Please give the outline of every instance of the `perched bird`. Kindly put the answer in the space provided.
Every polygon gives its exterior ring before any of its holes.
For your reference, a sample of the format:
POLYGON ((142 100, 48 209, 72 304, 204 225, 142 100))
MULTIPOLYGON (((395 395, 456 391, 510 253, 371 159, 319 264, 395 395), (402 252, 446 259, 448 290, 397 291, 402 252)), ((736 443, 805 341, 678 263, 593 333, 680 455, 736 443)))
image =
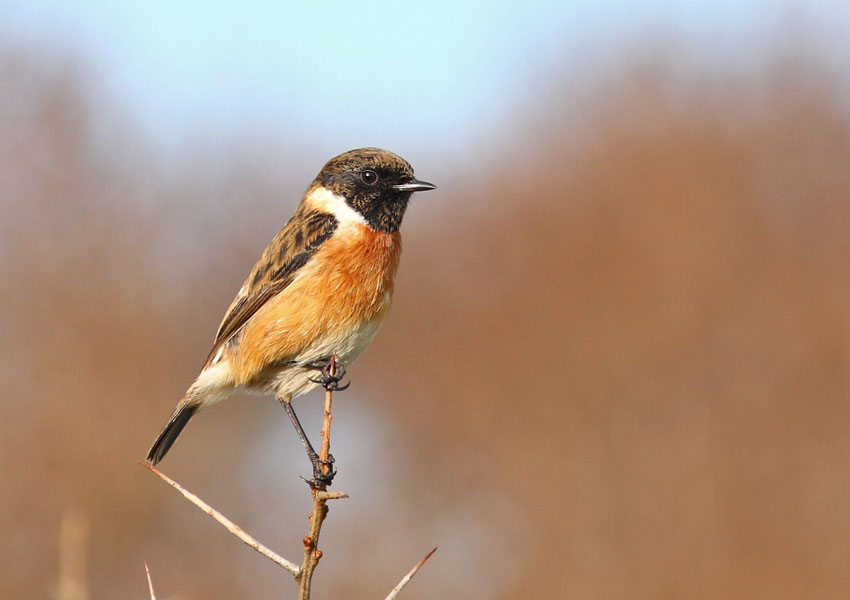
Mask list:
POLYGON ((237 390, 276 395, 287 409, 313 463, 314 477, 320 473, 315 455, 290 405, 291 399, 307 392, 320 383, 333 390, 345 368, 358 358, 377 333, 389 311, 401 249, 400 225, 413 192, 435 189, 435 185, 417 180, 409 163, 393 153, 373 147, 348 151, 328 161, 306 191, 295 213, 267 247, 236 296, 221 323, 206 362, 149 451, 147 461, 154 465, 162 459, 193 415, 202 408, 224 399, 237 390), (328 370, 333 356, 336 361, 336 371, 328 370))

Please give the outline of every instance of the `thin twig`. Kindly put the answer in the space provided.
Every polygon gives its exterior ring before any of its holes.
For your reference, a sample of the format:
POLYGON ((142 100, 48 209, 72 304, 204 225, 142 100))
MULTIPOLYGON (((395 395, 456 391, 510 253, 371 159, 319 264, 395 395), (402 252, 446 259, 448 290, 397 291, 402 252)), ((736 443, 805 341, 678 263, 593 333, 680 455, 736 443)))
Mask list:
MULTIPOLYGON (((280 556, 260 543, 223 515, 198 497, 155 468, 145 463, 140 464, 180 492, 183 496, 225 527, 228 531, 254 550, 285 569, 293 575, 299 587, 299 600, 310 600, 312 576, 323 553, 317 548, 322 526, 328 512, 327 501, 335 499, 348 498, 347 494, 340 492, 328 492, 326 483, 314 480, 309 481, 313 504, 313 510, 309 517, 309 533, 303 538, 304 552, 304 560, 300 567, 280 556)), ((329 461, 330 453, 330 427, 332 419, 332 391, 328 389, 325 396, 323 423, 321 433, 321 445, 319 455, 319 468, 324 475, 330 475, 332 467, 329 461)), ((435 548, 421 559, 388 595, 385 600, 394 600, 437 549, 435 548)), ((148 566, 145 562, 151 600, 156 600, 148 566)), ((333 356, 329 371, 332 376, 336 369, 336 357, 333 356)))
POLYGON ((436 552, 437 548, 436 547, 431 551, 414 566, 411 570, 388 595, 385 600, 394 600, 430 557, 436 552))
MULTIPOLYGON (((325 483, 310 481, 313 501, 313 510, 309 517, 310 523, 308 535, 303 539, 304 551, 304 559, 299 574, 296 578, 299 586, 299 600, 309 600, 311 591, 311 584, 313 573, 323 553, 318 548, 319 537, 321 532, 322 525, 328 513, 327 500, 339 498, 348 498, 346 494, 327 492, 327 487, 325 483)), ((332 418, 332 393, 330 389, 326 389, 323 423, 321 433, 321 445, 319 454, 320 468, 323 474, 330 475, 332 467, 329 462, 330 451, 330 426, 332 418)), ((330 375, 334 375, 336 368, 336 355, 331 360, 329 371, 330 375)))
POLYGON ((194 494, 185 489, 181 485, 153 467, 140 461, 139 464, 155 474, 177 490, 186 498, 222 525, 230 532, 251 548, 288 571, 298 579, 301 570, 298 566, 264 546, 234 523, 194 494))
POLYGON ((149 568, 146 560, 144 563, 148 581, 150 594, 150 600, 156 600, 156 598, 149 568))
MULTIPOLYGON (((331 410, 332 404, 332 393, 330 387, 326 391, 323 413, 323 425, 321 431, 321 443, 319 455, 321 472, 325 475, 330 475, 332 471, 332 466, 329 462, 330 450, 330 429, 332 418, 332 414, 331 410)), ((332 355, 329 371, 331 377, 336 373, 336 356, 332 355)))

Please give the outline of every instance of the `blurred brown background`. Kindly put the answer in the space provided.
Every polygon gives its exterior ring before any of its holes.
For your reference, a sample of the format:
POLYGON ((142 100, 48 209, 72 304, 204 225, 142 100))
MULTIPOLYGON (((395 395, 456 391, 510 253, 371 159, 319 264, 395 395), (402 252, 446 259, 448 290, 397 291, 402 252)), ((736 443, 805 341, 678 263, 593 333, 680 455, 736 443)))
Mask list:
MULTIPOLYGON (((850 133, 846 74, 810 44, 817 30, 778 36, 763 60, 741 61, 727 71, 707 68, 674 39, 623 48, 614 65, 566 91, 570 71, 548 73, 498 136, 440 156, 395 147, 440 191, 415 199, 404 226, 405 246, 393 312, 374 345, 351 371, 352 389, 337 396, 333 450, 341 470, 334 487, 352 495, 332 506, 321 543, 326 555, 315 578, 316 597, 382 598, 408 568, 435 545, 441 549, 404 594, 404 598, 845 598, 850 592, 850 415, 848 411, 850 331, 850 133)), ((61 523, 90 522, 84 553, 90 598, 144 598, 143 560, 150 564, 159 598, 268 598, 294 595, 290 577, 246 548, 137 464, 204 358, 222 313, 262 248, 287 218, 321 163, 303 161, 296 145, 237 139, 166 161, 139 142, 90 89, 85 61, 7 44, 0 48, 0 297, 3 305, 0 424, 1 598, 52 597, 59 586, 61 523), (112 115, 110 144, 103 145, 104 114, 112 115)), ((272 399, 239 398, 199 415, 163 464, 163 469, 289 559, 298 558, 310 500, 301 481, 309 467, 281 409, 272 399)), ((319 393, 296 403, 312 430, 318 432, 319 393)))

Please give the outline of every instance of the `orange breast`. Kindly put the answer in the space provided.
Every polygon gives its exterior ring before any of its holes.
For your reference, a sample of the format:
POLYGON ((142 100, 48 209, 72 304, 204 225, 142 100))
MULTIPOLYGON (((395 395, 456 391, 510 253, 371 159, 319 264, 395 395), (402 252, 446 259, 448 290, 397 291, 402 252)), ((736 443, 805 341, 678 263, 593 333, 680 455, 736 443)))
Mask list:
POLYGON ((304 266, 290 285, 264 305, 243 327, 236 357, 232 361, 238 384, 251 384, 269 368, 309 354, 313 349, 317 352, 343 353, 356 350, 347 347, 358 342, 354 339, 361 328, 377 327, 386 316, 392 299, 394 280, 400 257, 401 241, 399 233, 382 233, 358 223, 348 223, 341 226, 304 266))

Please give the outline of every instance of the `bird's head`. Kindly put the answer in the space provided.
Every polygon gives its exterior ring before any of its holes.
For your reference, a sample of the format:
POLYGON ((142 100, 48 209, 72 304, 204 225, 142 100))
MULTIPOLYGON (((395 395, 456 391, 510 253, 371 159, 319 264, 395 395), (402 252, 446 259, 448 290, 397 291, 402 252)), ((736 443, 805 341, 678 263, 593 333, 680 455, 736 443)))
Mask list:
POLYGON ((335 196, 343 198, 348 206, 359 214, 372 228, 387 232, 398 231, 412 193, 436 189, 435 185, 416 179, 412 168, 408 162, 393 153, 376 148, 363 148, 346 152, 329 160, 316 178, 313 185, 322 187, 335 196))

